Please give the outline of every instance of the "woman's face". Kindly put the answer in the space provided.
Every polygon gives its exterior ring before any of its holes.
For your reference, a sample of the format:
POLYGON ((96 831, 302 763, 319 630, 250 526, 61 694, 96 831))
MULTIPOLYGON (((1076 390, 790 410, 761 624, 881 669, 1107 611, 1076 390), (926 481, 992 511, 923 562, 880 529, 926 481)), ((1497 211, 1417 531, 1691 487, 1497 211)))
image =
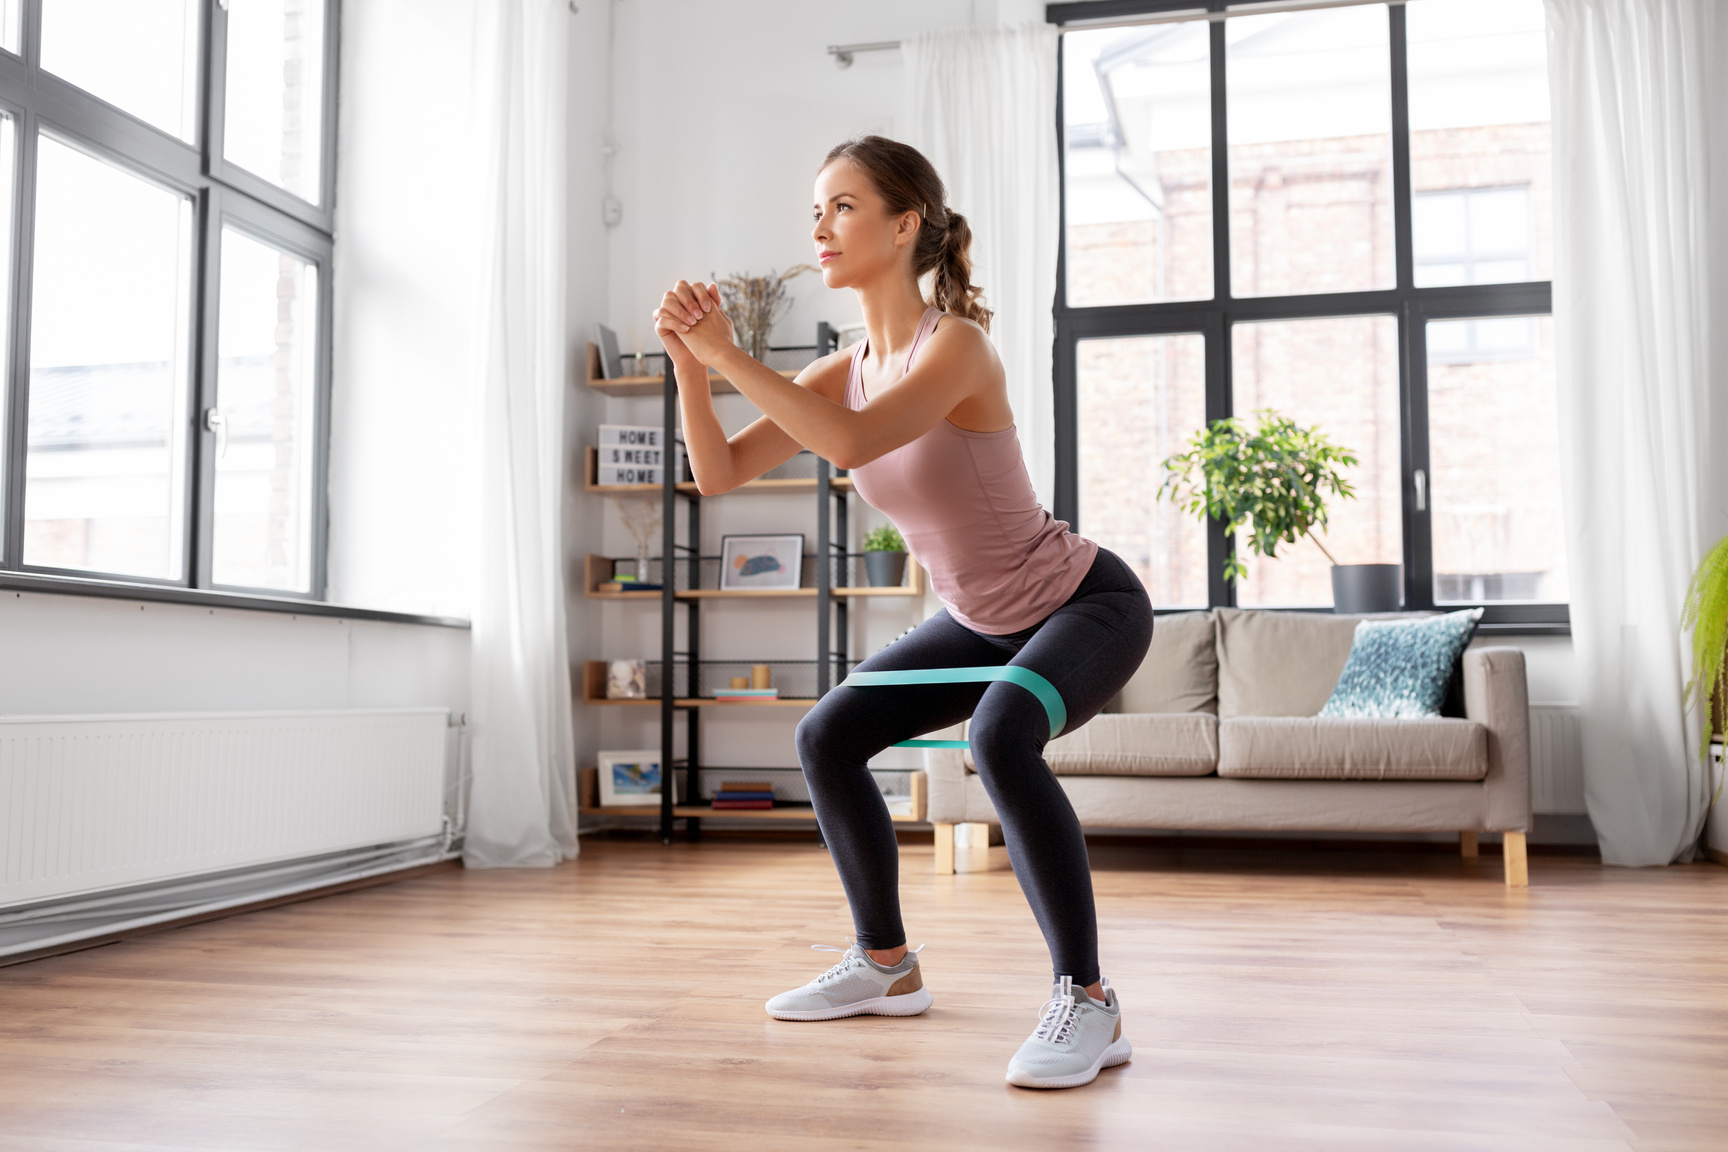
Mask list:
POLYGON ((910 260, 919 222, 916 211, 890 215, 885 201, 867 174, 849 159, 841 158, 821 170, 815 182, 812 237, 826 287, 843 288, 865 282, 903 262, 910 275, 910 260))

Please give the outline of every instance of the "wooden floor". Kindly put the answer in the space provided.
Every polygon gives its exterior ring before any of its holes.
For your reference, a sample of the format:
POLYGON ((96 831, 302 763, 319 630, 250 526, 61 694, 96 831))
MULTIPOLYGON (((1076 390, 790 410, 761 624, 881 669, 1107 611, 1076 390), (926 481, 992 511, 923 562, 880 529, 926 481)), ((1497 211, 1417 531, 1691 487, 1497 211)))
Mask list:
POLYGON ((936 1000, 925 1017, 800 1024, 768 1020, 762 1000, 819 972, 833 957, 807 945, 843 942, 850 923, 827 855, 810 842, 655 843, 594 839, 577 862, 551 871, 452 872, 192 927, 0 970, 0 1148, 42 1150, 349 1150, 1067 1148, 1476 1150, 1717 1149, 1728 1147, 1728 869, 1709 864, 1634 872, 1578 858, 1532 857, 1530 889, 1506 890, 1494 855, 1470 863, 1442 853, 1094 846, 1105 965, 1123 1000, 1135 1059, 1084 1089, 1039 1094, 1004 1086, 1003 1070, 1047 994, 1046 956, 1010 872, 932 876, 929 845, 903 848, 906 915, 936 1000))

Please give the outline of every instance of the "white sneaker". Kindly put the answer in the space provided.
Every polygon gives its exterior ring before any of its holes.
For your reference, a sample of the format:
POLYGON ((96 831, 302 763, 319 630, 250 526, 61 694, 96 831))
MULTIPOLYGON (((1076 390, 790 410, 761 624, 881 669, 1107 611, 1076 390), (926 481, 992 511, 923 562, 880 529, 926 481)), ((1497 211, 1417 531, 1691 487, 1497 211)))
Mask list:
MULTIPOLYGON (((766 1002, 766 1011, 776 1019, 796 1021, 820 1021, 866 1014, 893 1016, 919 1015, 932 1005, 932 995, 923 985, 916 951, 910 951, 899 964, 886 968, 872 961, 856 942, 842 953, 843 959, 807 985, 778 995, 766 1002)), ((842 951, 825 945, 812 945, 813 950, 842 951)))
POLYGON ((1122 1036, 1121 1012, 1116 994, 1104 980, 1106 999, 1102 1005, 1071 985, 1071 977, 1063 976, 1053 988, 1051 1000, 1045 1004, 1039 1025, 1008 1064, 1007 1082, 1015 1086, 1050 1089, 1082 1086, 1093 1081, 1101 1069, 1128 1062, 1132 1051, 1130 1042, 1122 1036))

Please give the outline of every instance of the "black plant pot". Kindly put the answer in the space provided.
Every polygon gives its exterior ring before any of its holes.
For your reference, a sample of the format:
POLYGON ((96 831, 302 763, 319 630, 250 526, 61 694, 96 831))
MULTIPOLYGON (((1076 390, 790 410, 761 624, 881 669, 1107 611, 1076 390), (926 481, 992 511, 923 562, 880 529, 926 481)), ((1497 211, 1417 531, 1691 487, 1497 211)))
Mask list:
POLYGON ((1335 614, 1363 614, 1399 611, 1402 607, 1403 593, 1402 568, 1397 564, 1333 565, 1331 572, 1335 614))
POLYGON ((865 558, 868 579, 870 587, 897 587, 903 583, 907 553, 903 551, 866 551, 865 558))

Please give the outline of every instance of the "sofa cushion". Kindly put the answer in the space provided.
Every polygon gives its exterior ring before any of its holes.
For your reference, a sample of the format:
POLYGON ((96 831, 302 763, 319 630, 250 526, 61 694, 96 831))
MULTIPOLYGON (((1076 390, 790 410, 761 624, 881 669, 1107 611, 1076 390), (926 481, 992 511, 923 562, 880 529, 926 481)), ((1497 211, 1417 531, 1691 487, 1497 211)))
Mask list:
POLYGON ((1213 614, 1203 611, 1162 615, 1155 618, 1151 643, 1142 664, 1120 693, 1105 706, 1105 713, 1217 713, 1218 671, 1213 614))
MULTIPOLYGON (((1110 775, 1115 776, 1205 776, 1213 773, 1218 757, 1218 721, 1208 713, 1163 714, 1100 714, 1077 730, 1054 739, 1045 747, 1045 760, 1058 776, 1110 775)), ((975 769, 970 749, 963 754, 967 769, 975 769)))
POLYGON ((1343 780, 1481 780, 1488 768, 1486 728, 1475 721, 1433 717, 1388 720, 1320 717, 1239 717, 1221 721, 1219 729, 1219 775, 1228 778, 1343 780))
POLYGON ((1381 718, 1438 716, 1460 658, 1485 610, 1480 607, 1423 619, 1388 621, 1364 620, 1357 624, 1350 655, 1334 689, 1319 715, 1330 717, 1381 718))
POLYGON ((1431 612, 1354 615, 1219 608, 1214 610, 1218 667, 1218 714, 1221 719, 1242 716, 1317 716, 1333 690, 1348 659, 1357 623, 1363 620, 1400 620, 1431 616, 1431 612))

